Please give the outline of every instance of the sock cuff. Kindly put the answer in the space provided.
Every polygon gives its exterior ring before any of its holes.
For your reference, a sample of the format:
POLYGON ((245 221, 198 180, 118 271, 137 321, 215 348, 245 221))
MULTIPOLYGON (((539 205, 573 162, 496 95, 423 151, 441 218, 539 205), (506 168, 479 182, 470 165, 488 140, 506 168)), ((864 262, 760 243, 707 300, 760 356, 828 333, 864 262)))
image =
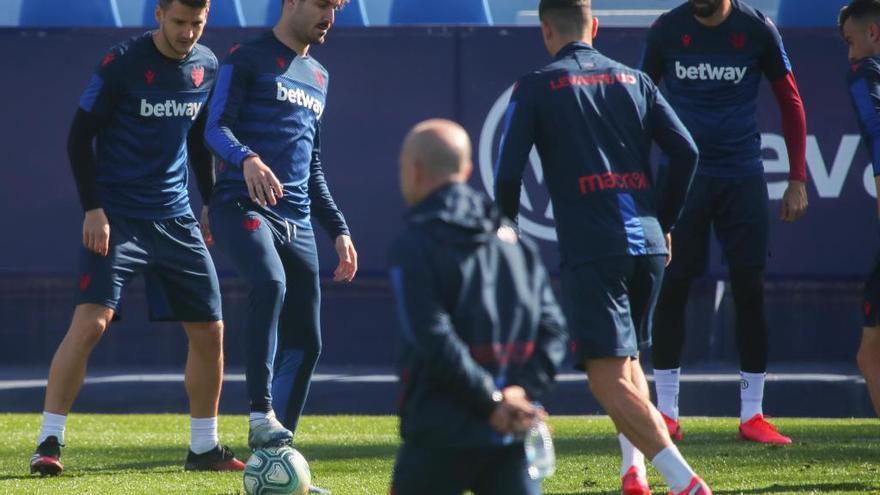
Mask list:
POLYGON ((765 378, 767 374, 766 372, 760 373, 754 373, 742 371, 740 371, 740 374, 742 378, 749 379, 760 379, 765 378))
POLYGON ((656 377, 657 375, 664 376, 672 376, 681 374, 681 368, 664 369, 660 369, 654 368, 653 373, 656 377))
POLYGON ((652 460, 652 464, 657 464, 659 459, 661 463, 665 458, 670 457, 677 458, 682 456, 679 451, 675 445, 672 444, 660 451, 652 460))
POLYGON ((211 427, 216 427, 218 422, 218 418, 216 417, 202 418, 196 418, 190 417, 191 427, 200 427, 204 428, 211 427))
POLYGON ((55 420, 61 422, 66 421, 67 417, 67 415, 63 415, 52 413, 44 410, 42 414, 45 421, 45 419, 55 420))

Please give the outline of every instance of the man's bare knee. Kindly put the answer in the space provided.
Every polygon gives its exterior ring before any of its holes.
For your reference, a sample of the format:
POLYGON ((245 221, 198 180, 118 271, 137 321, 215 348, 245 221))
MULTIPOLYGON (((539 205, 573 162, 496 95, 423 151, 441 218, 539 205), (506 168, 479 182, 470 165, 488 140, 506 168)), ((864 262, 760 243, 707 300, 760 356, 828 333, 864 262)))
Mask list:
POLYGON ((92 304, 84 304, 77 306, 66 338, 79 350, 90 351, 98 342, 108 327, 113 315, 113 310, 103 306, 92 304))
POLYGON ((864 331, 863 338, 857 354, 857 362, 863 375, 877 375, 880 371, 880 329, 874 328, 870 329, 866 328, 864 331))
POLYGON ((223 321, 216 321, 214 322, 184 323, 184 325, 191 347, 197 351, 210 352, 219 352, 223 346, 223 321))

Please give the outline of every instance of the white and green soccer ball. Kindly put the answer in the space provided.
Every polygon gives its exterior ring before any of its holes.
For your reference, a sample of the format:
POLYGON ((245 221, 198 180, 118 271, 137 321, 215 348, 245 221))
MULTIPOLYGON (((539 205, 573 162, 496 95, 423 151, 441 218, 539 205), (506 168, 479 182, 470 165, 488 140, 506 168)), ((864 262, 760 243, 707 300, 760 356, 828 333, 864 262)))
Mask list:
POLYGON ((296 450, 288 446, 257 449, 248 460, 244 473, 243 482, 245 490, 248 495, 306 495, 311 482, 311 477, 308 464, 304 457, 296 450))

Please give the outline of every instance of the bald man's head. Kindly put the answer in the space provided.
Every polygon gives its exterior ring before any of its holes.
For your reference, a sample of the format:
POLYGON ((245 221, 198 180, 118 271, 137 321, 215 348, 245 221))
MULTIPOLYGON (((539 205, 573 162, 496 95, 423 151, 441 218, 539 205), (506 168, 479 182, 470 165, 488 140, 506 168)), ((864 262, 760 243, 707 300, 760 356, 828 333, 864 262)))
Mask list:
POLYGON ((405 200, 411 205, 420 201, 435 189, 451 182, 465 182, 470 176, 473 166, 471 160, 471 143, 466 131, 458 124, 449 120, 433 119, 418 124, 408 133, 404 141, 400 157, 401 171, 401 188, 405 200))

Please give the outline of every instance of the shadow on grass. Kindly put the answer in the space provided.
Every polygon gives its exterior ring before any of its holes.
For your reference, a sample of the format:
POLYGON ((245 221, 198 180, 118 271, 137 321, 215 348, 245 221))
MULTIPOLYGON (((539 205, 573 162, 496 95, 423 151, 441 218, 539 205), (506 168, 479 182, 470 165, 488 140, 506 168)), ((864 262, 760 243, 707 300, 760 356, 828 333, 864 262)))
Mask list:
MULTIPOLYGON (((130 447, 105 447, 101 448, 87 447, 69 448, 62 457, 62 461, 65 465, 64 478, 74 478, 86 476, 116 475, 120 472, 133 471, 147 472, 151 474, 172 473, 183 472, 183 467, 186 455, 186 447, 130 447)), ((0 474, 0 480, 52 479, 54 477, 43 477, 28 474, 29 468, 27 464, 23 462, 20 474, 0 474)), ((241 449, 245 456, 250 455, 245 449, 241 449)))
MULTIPOLYGON (((761 488, 725 490, 713 490, 714 495, 733 495, 756 494, 789 493, 814 492, 823 493, 836 492, 859 493, 877 493, 877 485, 862 483, 831 483, 825 484, 817 483, 819 484, 799 485, 784 485, 776 484, 761 488)), ((592 491, 587 489, 578 491, 545 491, 544 495, 618 495, 620 490, 610 491, 604 490, 592 491)))
POLYGON ((793 493, 812 491, 820 493, 837 492, 854 492, 877 493, 878 485, 874 484, 860 483, 818 483, 814 484, 802 484, 794 485, 774 484, 767 487, 742 490, 713 490, 713 494, 720 495, 759 494, 780 493, 793 493))
MULTIPOLYGON (((182 473, 186 452, 185 447, 126 447, 97 448, 89 447, 69 448, 62 459, 66 468, 63 476, 72 478, 88 476, 116 475, 121 472, 142 471, 150 474, 173 473, 182 473)), ((344 461, 362 459, 394 459, 397 452, 397 445, 372 444, 351 446, 321 443, 307 443, 297 447, 311 461, 344 461)), ((21 473, 0 473, 0 480, 41 480, 40 476, 28 474, 28 465, 23 463, 21 473)), ((249 457, 250 451, 244 447, 235 449, 236 456, 243 461, 249 457)))
POLYGON ((360 459, 394 459, 397 453, 398 445, 376 444, 357 445, 351 446, 321 443, 306 443, 299 446, 295 446, 308 460, 323 461, 338 461, 360 459))

